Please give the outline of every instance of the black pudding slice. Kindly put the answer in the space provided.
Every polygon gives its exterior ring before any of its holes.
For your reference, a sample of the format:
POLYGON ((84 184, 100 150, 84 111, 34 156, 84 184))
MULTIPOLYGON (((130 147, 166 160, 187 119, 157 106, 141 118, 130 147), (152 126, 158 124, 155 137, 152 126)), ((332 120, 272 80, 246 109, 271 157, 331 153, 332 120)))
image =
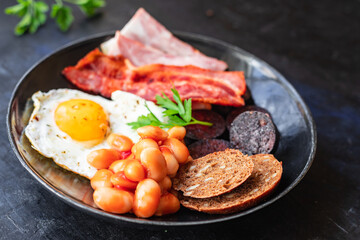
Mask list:
POLYGON ((230 140, 232 147, 240 150, 244 154, 252 155, 257 154, 266 154, 271 152, 275 145, 276 139, 276 130, 274 125, 269 114, 264 112, 256 111, 246 111, 237 116, 231 124, 229 132, 230 132, 230 140))
POLYGON ((223 151, 228 148, 232 148, 230 142, 225 140, 219 139, 204 139, 191 144, 188 148, 191 156, 195 159, 199 158, 214 152, 223 151))
POLYGON ((257 111, 267 113, 270 115, 270 114, 266 109, 253 105, 247 105, 249 106, 245 106, 237 108, 229 113, 226 118, 226 126, 228 130, 230 130, 231 124, 237 116, 244 112, 249 111, 257 111))
POLYGON ((208 110, 196 110, 192 112, 192 117, 200 121, 204 121, 209 122, 213 124, 212 126, 207 126, 198 124, 190 125, 186 126, 186 137, 197 140, 215 138, 221 135, 225 130, 225 121, 222 116, 215 112, 208 110))

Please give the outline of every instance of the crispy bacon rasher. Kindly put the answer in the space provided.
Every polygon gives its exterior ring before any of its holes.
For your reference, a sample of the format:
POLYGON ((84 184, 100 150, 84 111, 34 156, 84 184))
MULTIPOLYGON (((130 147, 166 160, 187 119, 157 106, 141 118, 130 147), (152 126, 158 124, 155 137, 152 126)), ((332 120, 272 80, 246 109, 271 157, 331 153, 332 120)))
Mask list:
POLYGON ((102 49, 105 54, 113 56, 121 55, 129 59, 133 65, 138 66, 142 66, 150 64, 161 64, 179 66, 193 65, 202 68, 217 71, 222 71, 227 68, 227 64, 223 61, 219 60, 215 58, 209 57, 194 49, 193 53, 190 55, 173 55, 165 53, 158 49, 145 45, 139 41, 133 40, 122 35, 120 31, 117 31, 115 35, 114 40, 110 40, 102 45, 102 49))
POLYGON ((110 97, 112 92, 116 90, 126 91, 137 95, 147 100, 154 101, 157 94, 165 93, 168 96, 172 96, 170 89, 175 87, 180 94, 182 99, 192 98, 194 102, 200 102, 223 105, 238 106, 244 105, 244 101, 242 97, 246 89, 246 85, 243 72, 239 71, 212 71, 193 66, 176 66, 157 64, 152 64, 139 67, 135 67, 129 60, 121 56, 109 56, 104 54, 97 49, 89 53, 74 66, 66 67, 63 72, 67 79, 82 90, 98 93, 106 97, 110 97))
POLYGON ((192 65, 202 68, 217 71, 224 71, 228 66, 224 61, 211 57, 205 55, 189 44, 180 40, 176 37, 167 29, 147 12, 143 8, 139 8, 135 14, 123 28, 121 31, 117 31, 114 37, 103 43, 101 45, 102 52, 108 55, 116 56, 121 54, 130 60, 133 65, 137 66, 141 66, 149 64, 160 64, 181 66, 192 65))

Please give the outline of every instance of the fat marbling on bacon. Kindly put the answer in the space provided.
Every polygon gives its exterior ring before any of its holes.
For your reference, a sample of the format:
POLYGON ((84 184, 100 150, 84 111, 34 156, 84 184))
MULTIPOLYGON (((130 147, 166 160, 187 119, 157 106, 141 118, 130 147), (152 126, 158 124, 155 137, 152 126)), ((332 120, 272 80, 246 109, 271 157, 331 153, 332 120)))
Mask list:
POLYGON ((173 36, 174 35, 142 8, 140 8, 122 30, 117 32, 114 38, 111 39, 101 45, 102 50, 105 54, 115 56, 121 54, 130 60, 135 66, 139 66, 156 63, 181 66, 192 65, 216 71, 222 71, 227 68, 227 64, 223 61, 205 55, 190 45, 173 36))
POLYGON ((135 94, 147 100, 155 101, 155 95, 165 93, 168 97, 172 96, 170 89, 174 87, 177 89, 182 99, 192 98, 193 102, 202 102, 223 105, 240 106, 244 105, 244 101, 241 96, 243 95, 246 89, 246 85, 243 72, 239 71, 213 71, 193 66, 175 66, 159 64, 152 64, 139 67, 135 67, 130 61, 121 55, 115 56, 109 56, 104 54, 97 49, 89 53, 74 66, 70 66, 64 69, 63 72, 67 79, 82 90, 98 93, 106 97, 110 97, 111 93, 116 90, 121 90, 135 94))

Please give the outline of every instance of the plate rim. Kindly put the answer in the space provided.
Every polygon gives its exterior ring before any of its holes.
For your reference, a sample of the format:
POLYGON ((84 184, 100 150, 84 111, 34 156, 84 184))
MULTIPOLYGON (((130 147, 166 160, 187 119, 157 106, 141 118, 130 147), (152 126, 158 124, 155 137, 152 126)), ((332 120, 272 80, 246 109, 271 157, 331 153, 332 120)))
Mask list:
POLYGON ((249 57, 270 69, 277 77, 276 81, 282 85, 292 97, 298 100, 306 118, 305 121, 310 130, 311 140, 311 150, 304 167, 296 179, 286 188, 275 197, 247 210, 231 215, 223 215, 223 217, 215 219, 194 221, 180 222, 169 222, 156 220, 136 218, 130 218, 120 215, 111 214, 87 205, 75 199, 58 189, 53 187, 50 183, 35 171, 28 165, 19 152, 16 145, 14 137, 11 132, 11 111, 15 96, 19 90, 20 86, 27 76, 30 73, 39 65, 52 56, 61 52, 68 48, 97 38, 101 38, 114 35, 115 31, 107 31, 80 38, 70 42, 58 48, 45 56, 36 62, 25 72, 17 83, 12 92, 6 115, 6 121, 8 137, 12 149, 21 164, 43 187, 54 194, 67 204, 94 215, 113 220, 150 226, 164 226, 168 227, 191 226, 211 224, 232 220, 255 212, 270 205, 284 196, 294 188, 299 183, 309 170, 314 160, 317 146, 317 135, 315 122, 310 110, 301 96, 284 76, 273 67, 266 62, 252 54, 234 45, 218 39, 200 34, 181 31, 173 31, 174 35, 198 41, 211 43, 217 45, 233 50, 249 57))

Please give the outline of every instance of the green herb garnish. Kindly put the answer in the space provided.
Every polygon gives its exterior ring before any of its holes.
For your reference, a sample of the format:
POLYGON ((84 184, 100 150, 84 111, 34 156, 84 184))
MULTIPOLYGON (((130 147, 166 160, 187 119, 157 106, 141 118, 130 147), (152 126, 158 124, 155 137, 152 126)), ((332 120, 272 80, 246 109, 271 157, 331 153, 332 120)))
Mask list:
MULTIPOLYGON (((9 7, 5 9, 5 13, 9 15, 15 15, 21 18, 20 22, 15 26, 14 33, 17 35, 22 35, 26 32, 35 33, 39 27, 45 23, 47 19, 47 13, 49 9, 49 5, 43 1, 31 0, 17 0, 18 4, 9 7)), ((72 9, 68 6, 64 5, 65 2, 78 6, 85 15, 89 17, 93 16, 98 8, 105 6, 105 0, 54 0, 55 2, 51 7, 51 12, 50 16, 55 20, 59 28, 63 31, 67 31, 71 25, 74 19, 72 12, 72 9)))
POLYGON ((163 113, 163 117, 167 117, 168 121, 166 122, 161 122, 153 113, 145 103, 145 105, 150 113, 147 116, 143 115, 138 118, 136 122, 127 123, 133 128, 131 129, 136 129, 148 125, 157 126, 161 128, 170 128, 176 126, 185 126, 195 124, 205 125, 208 126, 212 126, 212 123, 197 120, 192 117, 192 99, 187 99, 182 102, 179 94, 176 89, 171 89, 175 102, 171 101, 163 92, 163 96, 156 95, 157 105, 158 105, 166 109, 163 113))

